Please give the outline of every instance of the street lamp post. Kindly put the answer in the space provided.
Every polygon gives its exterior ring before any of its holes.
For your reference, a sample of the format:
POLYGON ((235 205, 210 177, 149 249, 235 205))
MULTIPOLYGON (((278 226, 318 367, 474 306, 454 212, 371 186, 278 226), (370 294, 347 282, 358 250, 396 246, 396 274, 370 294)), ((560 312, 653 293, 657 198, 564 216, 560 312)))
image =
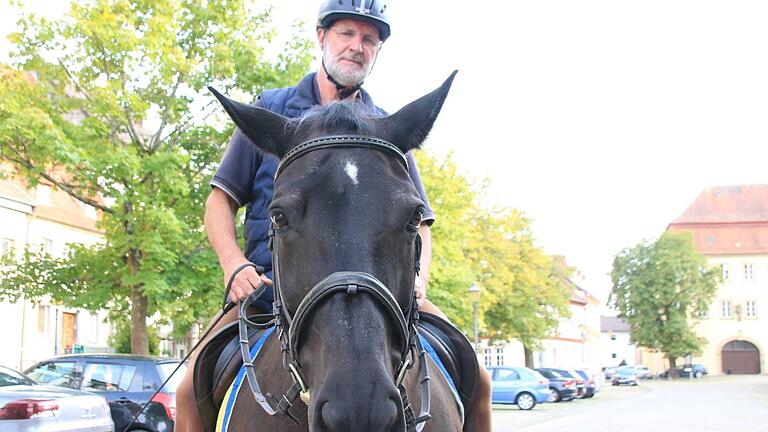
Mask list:
POLYGON ((476 284, 472 284, 468 290, 469 296, 472 303, 473 309, 474 338, 474 346, 476 353, 478 349, 478 307, 480 298, 481 290, 476 284))

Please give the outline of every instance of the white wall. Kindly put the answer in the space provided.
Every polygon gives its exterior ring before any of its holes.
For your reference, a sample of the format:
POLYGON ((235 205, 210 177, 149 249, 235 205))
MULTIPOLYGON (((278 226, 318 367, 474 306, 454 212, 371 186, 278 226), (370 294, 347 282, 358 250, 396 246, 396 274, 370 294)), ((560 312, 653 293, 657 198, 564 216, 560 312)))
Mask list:
POLYGON ((602 367, 617 366, 623 360, 629 365, 636 365, 637 350, 635 345, 630 342, 630 336, 629 332, 612 332, 614 339, 612 339, 608 332, 601 332, 601 355, 602 367))

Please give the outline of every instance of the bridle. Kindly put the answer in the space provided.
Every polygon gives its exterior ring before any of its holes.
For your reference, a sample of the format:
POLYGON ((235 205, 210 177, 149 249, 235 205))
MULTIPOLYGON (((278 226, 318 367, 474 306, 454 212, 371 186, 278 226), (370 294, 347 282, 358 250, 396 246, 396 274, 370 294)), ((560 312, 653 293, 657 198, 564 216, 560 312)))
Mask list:
MULTIPOLYGON (((326 300, 338 293, 349 295, 367 294, 374 299, 394 322, 402 359, 393 376, 394 384, 400 391, 404 406, 407 430, 420 432, 431 417, 430 410, 431 401, 426 353, 417 332, 419 316, 415 293, 410 298, 408 308, 404 312, 391 292, 385 285, 373 276, 362 272, 342 271, 331 274, 314 286, 302 300, 292 315, 285 303, 280 277, 278 246, 279 227, 272 223, 269 232, 269 245, 273 258, 273 280, 274 296, 272 320, 263 325, 250 320, 246 312, 257 296, 251 296, 241 302, 238 315, 240 347, 248 383, 255 399, 268 415, 284 415, 299 423, 289 410, 299 396, 308 406, 310 399, 310 390, 306 384, 298 358, 301 345, 301 335, 310 313, 326 300), (274 324, 281 346, 284 367, 289 371, 294 383, 282 397, 278 398, 270 393, 265 394, 261 391, 255 371, 249 345, 248 328, 264 328, 274 324), (407 371, 413 367, 416 356, 419 356, 419 382, 422 388, 420 413, 416 417, 409 403, 402 383, 407 371)), ((338 148, 365 148, 382 152, 395 158, 408 170, 407 157, 394 144, 373 137, 353 136, 329 136, 307 141, 293 148, 281 160, 275 173, 275 181, 287 166, 300 157, 316 150, 338 148)), ((421 249, 420 239, 417 234, 415 245, 415 269, 418 274, 421 249)))

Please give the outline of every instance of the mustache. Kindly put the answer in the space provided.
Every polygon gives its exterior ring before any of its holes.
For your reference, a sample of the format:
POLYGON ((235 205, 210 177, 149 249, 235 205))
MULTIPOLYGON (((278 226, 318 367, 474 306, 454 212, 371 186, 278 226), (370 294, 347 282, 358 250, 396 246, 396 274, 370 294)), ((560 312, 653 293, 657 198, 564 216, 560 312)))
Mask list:
POLYGON ((338 57, 338 60, 348 60, 356 62, 363 64, 365 63, 365 59, 363 55, 364 54, 360 54, 356 53, 354 54, 348 54, 342 55, 338 57))

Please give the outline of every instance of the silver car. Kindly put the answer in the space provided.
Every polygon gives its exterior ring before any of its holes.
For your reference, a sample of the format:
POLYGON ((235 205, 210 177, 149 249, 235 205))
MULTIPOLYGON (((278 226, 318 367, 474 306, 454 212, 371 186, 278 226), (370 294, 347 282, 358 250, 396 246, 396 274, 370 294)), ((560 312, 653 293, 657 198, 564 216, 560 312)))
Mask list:
POLYGON ((62 431, 114 432, 114 426, 106 400, 102 397, 88 392, 58 387, 40 385, 26 376, 11 369, 0 366, 0 429, 4 432, 37 432, 62 431))

